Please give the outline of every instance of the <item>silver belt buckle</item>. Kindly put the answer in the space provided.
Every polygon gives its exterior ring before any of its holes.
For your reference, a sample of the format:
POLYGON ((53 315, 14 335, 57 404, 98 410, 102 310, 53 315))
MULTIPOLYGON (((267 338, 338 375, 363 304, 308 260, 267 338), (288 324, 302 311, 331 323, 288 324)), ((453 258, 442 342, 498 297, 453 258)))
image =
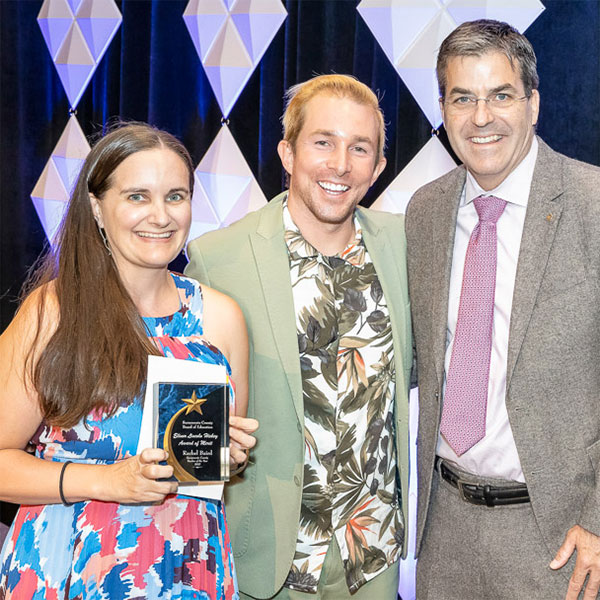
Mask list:
POLYGON ((458 477, 456 482, 457 486, 457 490, 458 488, 460 498, 465 502, 470 503, 470 501, 466 498, 464 489, 464 485, 468 485, 468 482, 466 482, 459 478, 458 477))

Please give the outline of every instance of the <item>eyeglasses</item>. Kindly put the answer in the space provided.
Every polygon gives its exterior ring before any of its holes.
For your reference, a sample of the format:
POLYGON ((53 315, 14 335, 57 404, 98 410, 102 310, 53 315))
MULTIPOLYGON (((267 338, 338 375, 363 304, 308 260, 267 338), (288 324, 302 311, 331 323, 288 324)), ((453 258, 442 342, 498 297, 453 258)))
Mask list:
POLYGON ((505 92, 494 92, 485 97, 477 97, 473 95, 459 94, 454 94, 447 98, 443 99, 446 109, 454 113, 467 113, 475 110, 479 101, 487 103, 489 110, 493 112, 501 112, 513 107, 516 103, 530 98, 530 95, 525 95, 521 97, 516 97, 509 93, 505 92))

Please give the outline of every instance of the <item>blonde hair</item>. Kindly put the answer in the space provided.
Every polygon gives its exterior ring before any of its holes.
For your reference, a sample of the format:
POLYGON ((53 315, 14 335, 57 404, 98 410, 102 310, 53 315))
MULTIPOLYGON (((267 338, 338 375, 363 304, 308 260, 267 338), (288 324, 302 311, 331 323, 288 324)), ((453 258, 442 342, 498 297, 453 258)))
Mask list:
POLYGON ((294 150, 299 135, 304 124, 306 103, 319 94, 327 94, 350 99, 359 104, 373 108, 378 126, 378 134, 376 159, 378 163, 383 157, 385 142, 385 126, 383 113, 380 107, 378 98, 370 88, 352 76, 346 75, 333 74, 317 76, 305 82, 297 84, 289 88, 285 95, 286 108, 282 118, 284 139, 289 142, 294 150))

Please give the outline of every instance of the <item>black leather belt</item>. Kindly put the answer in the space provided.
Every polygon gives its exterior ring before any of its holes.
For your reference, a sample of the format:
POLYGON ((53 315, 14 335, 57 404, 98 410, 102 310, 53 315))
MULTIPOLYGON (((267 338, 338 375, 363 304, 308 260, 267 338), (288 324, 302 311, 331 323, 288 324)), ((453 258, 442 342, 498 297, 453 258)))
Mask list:
POLYGON ((452 471, 443 460, 438 457, 436 459, 436 467, 439 466, 439 471, 442 478, 455 488, 457 488, 462 499, 466 502, 477 505, 484 505, 490 507, 502 505, 516 504, 529 502, 530 500, 526 484, 521 484, 509 487, 499 487, 487 485, 482 485, 471 483, 460 478, 458 474, 452 471))

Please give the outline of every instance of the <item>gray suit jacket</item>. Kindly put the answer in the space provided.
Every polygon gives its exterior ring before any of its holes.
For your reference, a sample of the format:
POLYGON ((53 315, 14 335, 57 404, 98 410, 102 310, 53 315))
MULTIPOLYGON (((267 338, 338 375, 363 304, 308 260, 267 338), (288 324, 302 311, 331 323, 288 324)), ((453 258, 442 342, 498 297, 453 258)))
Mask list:
MULTIPOLYGON (((509 335, 506 402, 509 419, 536 518, 551 560, 568 530, 574 523, 600 535, 600 295, 598 275, 600 266, 600 169, 557 154, 539 139, 540 146, 527 209, 517 269, 509 335)), ((410 293, 419 375, 420 409, 418 444, 419 487, 417 545, 419 550, 427 515, 440 418, 451 264, 458 206, 466 175, 463 165, 419 190, 410 202, 406 218, 410 293)))
MULTIPOLYGON (((226 486, 225 501, 240 589, 255 598, 272 597, 283 585, 291 566, 296 547, 303 483, 304 447, 304 410, 295 314, 282 216, 283 193, 267 205, 227 228, 206 234, 195 240, 188 247, 190 262, 185 273, 233 297, 242 309, 248 326, 250 342, 250 376, 249 415, 258 419, 257 444, 248 467, 244 473, 226 486)), ((393 338, 396 375, 395 415, 396 419, 396 442, 402 498, 408 498, 408 387, 412 357, 411 327, 406 272, 404 226, 403 217, 358 208, 358 216, 366 245, 377 272, 389 307, 393 338)), ((405 500, 403 509, 408 531, 407 504, 405 500)))

